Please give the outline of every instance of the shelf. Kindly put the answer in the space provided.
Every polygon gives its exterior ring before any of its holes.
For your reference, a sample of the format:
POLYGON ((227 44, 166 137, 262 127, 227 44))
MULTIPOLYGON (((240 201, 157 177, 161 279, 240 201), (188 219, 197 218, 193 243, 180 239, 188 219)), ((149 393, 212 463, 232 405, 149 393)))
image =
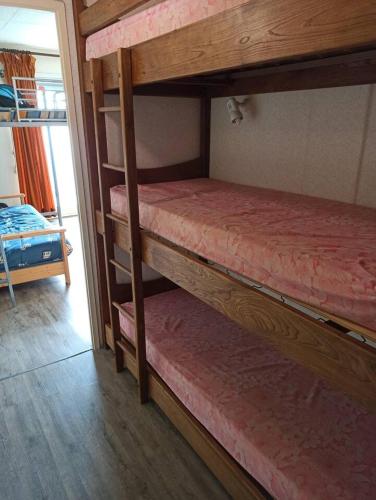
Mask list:
POLYGON ((120 112, 121 109, 120 106, 107 106, 103 107, 99 107, 98 110, 101 113, 120 112))

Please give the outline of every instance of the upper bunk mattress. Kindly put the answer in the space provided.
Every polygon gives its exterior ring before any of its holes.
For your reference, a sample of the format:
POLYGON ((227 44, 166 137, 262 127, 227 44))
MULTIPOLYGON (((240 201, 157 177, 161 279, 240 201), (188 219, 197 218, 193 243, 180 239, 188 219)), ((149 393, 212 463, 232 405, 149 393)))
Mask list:
MULTIPOLYGON (((199 255, 283 294, 376 331, 376 210, 339 202, 267 189, 245 186, 209 179, 194 179, 190 180, 139 186, 140 224, 145 228, 199 255)), ((111 189, 112 211, 124 217, 127 211, 125 186, 117 186, 111 189)))
MULTIPOLYGON (((146 350, 148 362, 188 409, 246 471, 265 487, 274 498, 309 500, 319 499, 366 500, 373 498, 376 485, 376 417, 339 392, 335 391, 305 368, 286 358, 256 335, 243 330, 233 322, 181 289, 161 294, 145 299, 146 350)), ((120 314, 121 328, 128 337, 134 340, 134 326, 125 315, 120 314)), ((123 305, 132 314, 133 304, 123 305)))
POLYGON ((127 48, 148 40, 173 31, 229 9, 244 4, 250 0, 166 0, 160 3, 133 15, 127 17, 108 27, 101 30, 87 38, 86 47, 86 54, 87 60, 94 58, 98 58, 116 51, 119 48, 127 48))

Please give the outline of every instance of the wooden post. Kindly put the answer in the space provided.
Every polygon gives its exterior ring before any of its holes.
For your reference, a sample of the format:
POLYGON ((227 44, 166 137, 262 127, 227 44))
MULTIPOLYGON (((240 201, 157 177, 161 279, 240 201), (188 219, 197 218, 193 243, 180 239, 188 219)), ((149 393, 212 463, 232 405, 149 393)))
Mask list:
POLYGON ((134 118, 132 72, 131 51, 127 49, 118 49, 119 82, 122 138, 127 194, 128 212, 127 210, 130 238, 130 250, 134 312, 134 324, 136 335, 136 346, 137 376, 139 384, 139 396, 142 403, 146 402, 148 398, 148 387, 146 363, 145 329, 142 272, 141 240, 140 236, 139 219, 137 172, 134 118))
POLYGON ((210 165, 210 149, 211 127, 211 97, 207 95, 202 97, 200 101, 200 155, 202 170, 202 177, 209 177, 210 165))
POLYGON ((118 312, 113 304, 113 301, 116 294, 116 271, 112 265, 110 265, 110 260, 114 258, 114 252, 113 229, 112 222, 107 216, 111 211, 110 188, 119 183, 119 173, 105 169, 103 165, 108 163, 107 141, 106 136, 105 114, 99 110, 104 107, 104 99, 102 69, 102 64, 101 60, 91 60, 91 67, 93 110, 99 184, 102 218, 105 268, 106 274, 108 302, 109 304, 109 318, 112 330, 114 350, 115 349, 116 368, 118 372, 124 368, 123 355, 117 343, 120 339, 120 325, 118 312))
POLYGON ((68 257, 65 234, 65 230, 61 232, 60 236, 61 240, 62 258, 63 258, 64 270, 66 284, 68 287, 71 283, 69 267, 68 258, 68 257))
MULTIPOLYGON (((84 68, 86 57, 86 38, 81 34, 79 26, 79 20, 80 16, 86 9, 83 0, 73 0, 72 5, 73 8, 76 40, 77 58, 80 84, 84 130, 85 146, 88 164, 89 181, 92 203, 92 217, 95 222, 95 212, 101 208, 97 162, 94 127, 92 99, 92 95, 85 91, 85 83, 84 68)), ((109 304, 107 297, 107 289, 105 267, 105 261, 103 239, 102 235, 95 232, 95 256, 96 270, 98 278, 98 288, 95 292, 99 299, 101 326, 101 344, 106 346, 106 326, 110 320, 109 304)))

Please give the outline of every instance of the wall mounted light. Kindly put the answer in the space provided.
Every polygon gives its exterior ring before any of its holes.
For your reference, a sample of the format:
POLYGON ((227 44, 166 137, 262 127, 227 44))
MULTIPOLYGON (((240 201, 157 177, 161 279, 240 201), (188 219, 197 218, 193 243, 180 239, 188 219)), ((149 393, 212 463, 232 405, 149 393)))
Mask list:
POLYGON ((231 123, 235 125, 239 125, 243 119, 243 114, 240 108, 241 105, 242 104, 233 97, 231 97, 231 98, 227 100, 227 107, 230 117, 231 123))

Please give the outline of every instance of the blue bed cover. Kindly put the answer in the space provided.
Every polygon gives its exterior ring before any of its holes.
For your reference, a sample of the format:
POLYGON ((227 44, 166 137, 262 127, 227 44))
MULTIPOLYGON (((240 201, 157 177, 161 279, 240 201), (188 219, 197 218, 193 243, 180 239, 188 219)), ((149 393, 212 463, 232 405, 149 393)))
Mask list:
MULTIPOLYGON (((50 263, 62 260, 62 253, 59 233, 49 234, 49 235, 5 241, 4 243, 9 269, 12 270, 38 265, 44 263, 50 263)), ((22 205, 0 209, 0 234, 7 234, 38 230, 53 227, 35 208, 30 205, 22 205)), ((0 255, 0 272, 4 271, 4 266, 0 255)), ((67 242, 68 254, 72 251, 71 245, 67 242)))

